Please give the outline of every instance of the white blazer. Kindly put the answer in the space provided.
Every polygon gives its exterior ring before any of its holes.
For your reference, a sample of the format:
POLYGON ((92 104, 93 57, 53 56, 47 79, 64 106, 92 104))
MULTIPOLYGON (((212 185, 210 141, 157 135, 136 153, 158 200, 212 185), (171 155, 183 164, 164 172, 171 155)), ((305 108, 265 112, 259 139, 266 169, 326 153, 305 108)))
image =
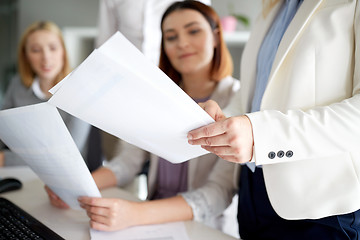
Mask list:
MULTIPOLYGON (((360 35, 360 3, 356 0, 304 0, 285 33, 278 49, 267 86, 262 100, 260 112, 247 114, 253 126, 254 144, 254 158, 257 165, 263 165, 264 178, 270 202, 279 216, 286 219, 315 219, 333 215, 349 213, 360 209, 360 35)), ((229 108, 233 114, 241 114, 249 112, 254 91, 255 84, 257 52, 282 2, 280 0, 266 17, 262 15, 258 18, 242 57, 240 94, 234 100, 229 108)))

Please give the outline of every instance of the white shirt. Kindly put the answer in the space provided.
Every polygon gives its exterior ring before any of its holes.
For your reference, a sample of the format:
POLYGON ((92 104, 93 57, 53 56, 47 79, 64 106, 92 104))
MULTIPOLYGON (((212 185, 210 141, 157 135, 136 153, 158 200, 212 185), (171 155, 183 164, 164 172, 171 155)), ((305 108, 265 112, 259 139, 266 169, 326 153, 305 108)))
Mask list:
POLYGON ((31 86, 32 89, 36 97, 38 97, 40 100, 47 101, 48 99, 47 95, 41 90, 39 81, 38 77, 35 77, 33 82, 31 86))

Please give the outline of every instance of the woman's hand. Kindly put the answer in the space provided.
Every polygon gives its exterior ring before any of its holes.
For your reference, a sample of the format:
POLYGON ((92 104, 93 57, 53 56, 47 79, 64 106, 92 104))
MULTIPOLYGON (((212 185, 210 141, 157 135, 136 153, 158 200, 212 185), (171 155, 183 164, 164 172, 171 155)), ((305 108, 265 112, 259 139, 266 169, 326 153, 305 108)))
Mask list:
POLYGON ((218 104, 214 101, 213 100, 209 100, 203 103, 199 103, 199 106, 205 110, 215 121, 219 121, 226 118, 218 104))
POLYGON ((136 211, 136 206, 140 203, 125 201, 127 200, 117 199, 99 198, 91 197, 79 197, 78 201, 79 201, 81 207, 86 210, 87 214, 90 219, 90 224, 91 228, 98 230, 105 231, 114 231, 126 228, 132 226, 136 225, 135 221, 137 216, 136 211))
POLYGON ((252 159, 253 151, 253 141, 252 126, 248 117, 244 115, 242 116, 226 118, 219 107, 215 102, 208 102, 201 106, 214 118, 216 122, 200 128, 190 131, 188 135, 188 142, 193 145, 200 145, 205 149, 217 155, 223 159, 231 162, 242 163, 248 162, 252 159))
POLYGON ((56 207, 58 208, 65 209, 69 209, 69 206, 52 191, 49 187, 45 185, 45 187, 44 187, 47 193, 51 204, 56 207))
POLYGON ((0 151, 0 167, 3 167, 5 164, 5 155, 3 151, 0 151))

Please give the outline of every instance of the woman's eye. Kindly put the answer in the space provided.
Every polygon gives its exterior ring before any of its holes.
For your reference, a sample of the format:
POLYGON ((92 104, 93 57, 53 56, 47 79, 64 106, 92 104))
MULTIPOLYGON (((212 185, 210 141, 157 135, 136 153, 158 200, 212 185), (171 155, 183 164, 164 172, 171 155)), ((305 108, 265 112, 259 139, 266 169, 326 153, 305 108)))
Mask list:
POLYGON ((177 39, 177 36, 175 35, 171 36, 166 36, 165 39, 167 41, 173 41, 177 39))
POLYGON ((198 29, 194 29, 189 31, 189 32, 191 32, 189 33, 193 35, 198 33, 199 32, 201 31, 198 29))
POLYGON ((34 48, 29 50, 33 53, 37 53, 41 51, 41 50, 37 48, 34 48))

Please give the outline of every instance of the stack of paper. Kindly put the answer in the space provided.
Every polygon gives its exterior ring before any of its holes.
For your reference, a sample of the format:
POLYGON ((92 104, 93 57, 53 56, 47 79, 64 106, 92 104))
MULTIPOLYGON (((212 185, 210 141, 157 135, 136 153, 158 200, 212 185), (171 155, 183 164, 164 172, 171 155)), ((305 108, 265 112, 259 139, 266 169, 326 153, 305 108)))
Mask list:
POLYGON ((98 49, 93 51, 85 61, 66 78, 52 89, 53 96, 48 102, 63 110, 101 129, 126 141, 175 163, 179 163, 204 154, 209 153, 198 146, 193 146, 187 143, 187 133, 191 130, 213 122, 212 118, 204 111, 183 91, 156 66, 143 56, 141 52, 132 45, 124 36, 118 32, 98 49))
POLYGON ((90 228, 91 240, 100 240, 104 239, 111 240, 119 239, 124 240, 189 240, 188 234, 187 234, 185 226, 183 222, 175 222, 171 223, 137 226, 122 230, 118 231, 110 232, 104 232, 95 230, 90 228))

